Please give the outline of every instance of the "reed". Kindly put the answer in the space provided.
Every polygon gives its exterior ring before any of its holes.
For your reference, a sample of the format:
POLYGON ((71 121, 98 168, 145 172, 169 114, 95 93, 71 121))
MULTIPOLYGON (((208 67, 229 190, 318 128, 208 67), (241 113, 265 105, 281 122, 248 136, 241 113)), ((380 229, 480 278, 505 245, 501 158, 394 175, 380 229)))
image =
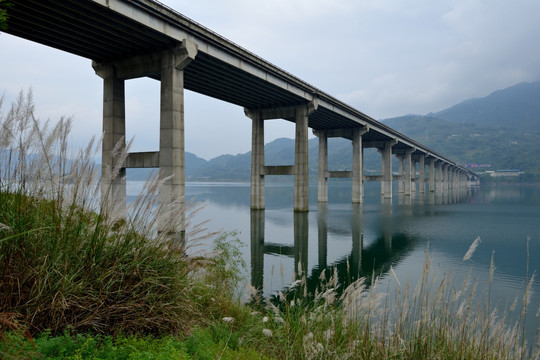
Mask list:
MULTIPOLYGON (((194 298, 198 296, 197 279, 189 275, 199 267, 199 260, 184 254, 189 252, 188 247, 208 235, 199 225, 191 224, 187 232, 187 243, 179 243, 167 235, 174 233, 174 220, 169 231, 157 234, 155 230, 157 215, 156 193, 162 181, 157 176, 147 181, 144 192, 128 209, 128 218, 114 217, 114 203, 109 192, 102 192, 100 175, 94 161, 100 141, 93 140, 82 150, 70 152, 68 136, 73 122, 68 118, 61 118, 57 123, 41 122, 36 118, 31 91, 22 93, 7 112, 0 111, 0 278, 0 313, 17 313, 26 323, 29 330, 34 333, 49 329, 54 334, 62 331, 69 326, 73 331, 88 331, 104 333, 179 333, 188 330, 203 319, 202 310, 194 298)), ((127 149, 117 154, 118 163, 110 174, 104 174, 111 179, 115 177, 127 153, 127 149)))
MULTIPOLYGON (((495 267, 492 257, 489 281, 485 289, 479 289, 478 284, 471 280, 470 273, 461 284, 457 284, 452 273, 444 272, 432 266, 430 254, 427 247, 421 278, 414 284, 399 279, 399 275, 391 268, 389 277, 385 279, 388 288, 383 289, 383 279, 374 276, 368 287, 364 278, 360 278, 344 289, 340 289, 336 273, 330 274, 328 281, 323 274, 320 288, 306 300, 302 295, 306 278, 300 273, 290 292, 296 296, 292 299, 282 293, 274 297, 274 303, 268 301, 266 307, 266 326, 280 346, 277 358, 321 359, 538 359, 540 355, 540 336, 531 344, 526 344, 525 317, 535 275, 530 277, 527 287, 510 308, 493 307, 490 293, 495 267)), ((479 241, 475 241, 467 256, 471 257, 479 241)))

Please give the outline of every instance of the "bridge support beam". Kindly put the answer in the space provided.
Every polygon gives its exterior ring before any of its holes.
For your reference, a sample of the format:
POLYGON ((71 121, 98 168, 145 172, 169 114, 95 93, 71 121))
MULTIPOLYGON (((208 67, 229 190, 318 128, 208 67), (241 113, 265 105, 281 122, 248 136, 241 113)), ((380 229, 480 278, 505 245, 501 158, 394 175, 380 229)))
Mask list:
POLYGON ((185 239, 185 175, 184 152, 184 121, 183 70, 198 55, 195 43, 185 40, 178 46, 155 53, 136 56, 129 58, 117 59, 104 63, 92 62, 96 74, 104 79, 104 94, 102 174, 102 192, 110 188, 117 207, 115 213, 125 217, 126 196, 125 167, 158 167, 160 176, 164 181, 159 190, 158 234, 167 231, 167 235, 182 243, 185 239), (125 149, 125 99, 124 80, 138 77, 158 75, 161 79, 160 98, 160 131, 159 152, 126 154, 122 164, 118 164, 118 155, 125 149), (113 165, 121 169, 109 184, 107 180, 107 173, 111 171, 113 165))
POLYGON ((369 130, 365 127, 361 128, 355 128, 353 131, 353 138, 352 142, 353 150, 352 181, 352 204, 358 204, 363 203, 364 190, 363 181, 363 151, 362 136, 369 130))
POLYGON ((397 143, 396 139, 391 141, 386 141, 383 148, 379 150, 381 152, 382 160, 382 171, 381 194, 382 199, 392 199, 392 176, 393 178, 392 169, 392 147, 397 143))
POLYGON ((429 181, 428 179, 429 185, 429 189, 430 193, 435 193, 436 189, 435 190, 436 166, 435 168, 436 159, 432 158, 429 158, 428 163, 429 161, 429 181))
POLYGON ((307 106, 298 106, 296 110, 295 142, 295 157, 294 180, 294 211, 309 211, 309 194, 308 161, 308 120, 309 112, 307 106))
POLYGON ((319 146, 318 153, 319 151, 318 168, 318 202, 328 202, 328 143, 328 139, 326 131, 321 131, 316 134, 319 139, 319 146))
POLYGON ((336 129, 315 131, 313 132, 319 139, 318 181, 318 202, 328 202, 328 177, 341 178, 352 178, 352 204, 358 204, 363 202, 363 148, 362 137, 369 129, 364 126, 351 129, 336 129), (342 137, 352 139, 352 150, 353 158, 352 171, 328 171, 328 137, 342 137))
POLYGON ((255 112, 249 116, 252 118, 252 143, 251 166, 251 209, 256 210, 260 210, 265 208, 265 187, 263 170, 264 172, 264 120, 262 117, 260 112, 255 112))
POLYGON ((404 193, 404 165, 405 159, 403 155, 396 155, 396 157, 398 161, 398 172, 399 176, 398 185, 398 194, 400 194, 400 195, 404 193))
POLYGON ((103 92, 103 129, 102 152, 102 164, 101 205, 102 211, 107 211, 109 215, 120 217, 126 217, 126 170, 120 163, 119 154, 125 151, 125 83, 123 79, 117 77, 116 70, 112 64, 105 64, 100 67, 98 75, 103 78, 104 83, 103 92))
POLYGON ((294 211, 309 211, 309 205, 308 151, 308 118, 311 113, 316 110, 318 105, 316 101, 312 101, 308 103, 294 106, 257 109, 244 109, 246 116, 252 119, 252 146, 251 169, 251 209, 256 209, 260 210, 265 208, 265 198, 264 177, 266 174, 271 175, 294 175, 294 211), (281 118, 295 122, 295 162, 294 166, 264 166, 264 120, 281 118))
POLYGON ((416 196, 417 188, 417 163, 417 159, 414 155, 411 158, 411 196, 414 197, 416 196))
POLYGON ((404 156, 405 174, 405 179, 404 183, 405 191, 405 196, 411 196, 412 178, 412 162, 411 155, 415 150, 416 149, 411 149, 406 151, 404 156))
POLYGON ((443 191, 448 191, 449 188, 448 183, 449 175, 448 177, 449 169, 450 165, 446 163, 445 162, 442 166, 442 175, 443 187, 443 191))
POLYGON ((418 190, 421 195, 425 194, 425 182, 426 178, 425 167, 425 156, 426 155, 422 154, 418 156, 419 167, 418 190))
POLYGON ((436 166, 436 193, 442 195, 443 191, 443 183, 444 185, 443 178, 443 165, 441 161, 437 161, 436 166))
POLYGON ((161 211, 158 227, 158 231, 168 230, 179 234, 183 242, 185 234, 185 157, 184 134, 184 114, 183 67, 178 66, 181 56, 173 51, 165 51, 162 56, 161 67, 160 133, 159 148, 159 173, 160 179, 166 179, 160 188, 158 197, 161 211), (178 231, 171 230, 176 228, 178 231))

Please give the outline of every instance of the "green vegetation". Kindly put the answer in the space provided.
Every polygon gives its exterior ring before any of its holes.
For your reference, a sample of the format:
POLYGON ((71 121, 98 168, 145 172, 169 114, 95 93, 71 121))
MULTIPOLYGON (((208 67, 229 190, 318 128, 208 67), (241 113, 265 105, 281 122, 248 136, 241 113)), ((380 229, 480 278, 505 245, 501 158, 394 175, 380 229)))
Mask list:
POLYGON ((6 0, 0 0, 0 30, 6 30, 8 26, 7 22, 9 17, 7 12, 7 8, 11 7, 13 3, 11 3, 6 0))
MULTIPOLYGON (((492 309, 489 284, 482 290, 468 278, 460 287, 455 285, 450 274, 441 274, 432 267, 427 250, 421 279, 413 286, 389 269, 396 290, 391 297, 380 278, 359 279, 343 289, 336 274, 321 273, 321 285, 314 294, 307 294, 306 275, 300 272, 288 291, 278 294, 275 302, 262 298, 256 288, 251 290, 251 300, 245 305, 237 298, 242 262, 239 250, 240 242, 235 233, 220 234, 214 241, 214 253, 205 257, 195 257, 190 247, 210 237, 200 225, 194 225, 186 231, 187 242, 180 244, 168 237, 175 229, 156 234, 154 220, 156 216, 155 195, 160 183, 156 177, 148 181, 145 192, 129 209, 127 218, 114 217, 113 204, 105 190, 102 194, 93 160, 96 146, 93 142, 83 151, 70 155, 67 145, 70 119, 63 119, 53 126, 40 123, 35 117, 31 94, 21 95, 7 114, 0 114, 0 359, 360 359, 537 359, 540 354, 540 343, 525 344, 525 319, 531 294, 532 276, 526 289, 508 310, 492 309), (481 295, 486 301, 475 301, 481 295)), ((118 154, 119 165, 126 154, 118 154)))

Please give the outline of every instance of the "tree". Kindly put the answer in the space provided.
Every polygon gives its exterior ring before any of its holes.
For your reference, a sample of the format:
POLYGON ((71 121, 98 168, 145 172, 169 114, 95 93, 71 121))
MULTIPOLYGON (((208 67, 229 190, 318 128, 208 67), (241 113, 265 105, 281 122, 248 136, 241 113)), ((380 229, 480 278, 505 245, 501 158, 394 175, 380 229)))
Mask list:
POLYGON ((8 26, 7 23, 8 17, 7 10, 12 4, 6 0, 0 0, 0 30, 6 30, 8 26))

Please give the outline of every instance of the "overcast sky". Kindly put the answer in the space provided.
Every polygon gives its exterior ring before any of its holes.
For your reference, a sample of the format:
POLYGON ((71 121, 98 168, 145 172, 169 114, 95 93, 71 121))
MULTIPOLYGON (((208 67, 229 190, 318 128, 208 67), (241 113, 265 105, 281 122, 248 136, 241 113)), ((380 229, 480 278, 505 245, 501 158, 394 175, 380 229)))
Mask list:
MULTIPOLYGON (((525 81, 530 82, 540 80, 540 0, 217 0, 161 0, 165 4, 274 64, 376 119, 381 119, 408 114, 424 114, 441 110, 469 98, 486 96, 492 92, 525 81)), ((88 60, 2 33, 0 37, 0 91, 5 93, 5 102, 10 103, 21 89, 32 88, 39 118, 55 120, 65 115, 74 117, 73 139, 76 144, 87 144, 91 134, 101 134, 102 102, 102 81, 94 72, 88 60)), ((223 154, 235 154, 251 151, 251 121, 245 116, 242 108, 186 91, 185 112, 186 150, 206 159, 223 154)), ((158 150, 159 82, 148 79, 128 80, 126 89, 127 137, 135 137, 133 151, 153 151, 158 150)), ((265 141, 294 136, 293 124, 283 121, 272 121, 265 124, 265 141)))

